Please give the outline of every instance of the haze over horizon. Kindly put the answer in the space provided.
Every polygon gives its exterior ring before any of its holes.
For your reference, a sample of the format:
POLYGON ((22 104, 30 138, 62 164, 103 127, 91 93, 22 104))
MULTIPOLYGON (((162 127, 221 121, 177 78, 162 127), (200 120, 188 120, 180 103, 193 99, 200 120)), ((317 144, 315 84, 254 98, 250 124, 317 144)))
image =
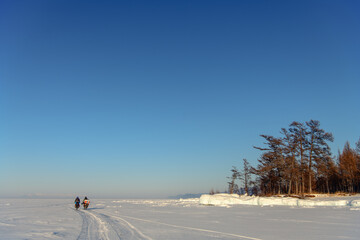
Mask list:
POLYGON ((353 147, 360 136, 360 80, 360 3, 356 1, 255 1, 45 1, 5 0, 0 3, 0 197, 17 197, 33 195, 63 196, 86 195, 94 197, 154 198, 189 193, 204 193, 211 189, 224 190, 232 166, 241 166, 243 157, 256 167, 260 152, 252 147, 262 145, 260 134, 279 135, 280 128, 287 127, 293 121, 305 122, 311 119, 319 120, 322 128, 334 135, 335 141, 330 144, 334 155, 348 140, 353 147))

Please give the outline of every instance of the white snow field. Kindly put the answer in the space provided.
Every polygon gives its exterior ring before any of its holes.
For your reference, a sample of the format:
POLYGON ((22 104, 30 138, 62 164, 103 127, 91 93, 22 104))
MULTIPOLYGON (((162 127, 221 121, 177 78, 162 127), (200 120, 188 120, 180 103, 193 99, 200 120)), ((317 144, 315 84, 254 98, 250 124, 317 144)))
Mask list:
POLYGON ((0 199, 0 239, 88 239, 92 240, 107 239, 145 239, 149 240, 182 239, 198 240, 207 239, 222 239, 226 240, 235 239, 307 239, 360 239, 360 196, 335 198, 320 198, 299 201, 295 204, 292 199, 272 198, 239 197, 232 195, 224 195, 203 195, 200 199, 170 200, 126 200, 92 199, 88 210, 74 210, 73 199, 0 199))

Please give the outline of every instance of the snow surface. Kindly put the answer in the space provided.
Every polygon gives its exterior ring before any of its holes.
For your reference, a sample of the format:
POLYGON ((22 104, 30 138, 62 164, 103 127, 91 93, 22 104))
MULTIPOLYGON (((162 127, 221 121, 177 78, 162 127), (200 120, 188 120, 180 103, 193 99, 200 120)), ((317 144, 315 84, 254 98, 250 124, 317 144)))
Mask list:
POLYGON ((260 198, 230 195, 204 195, 199 199, 161 200, 146 200, 92 199, 88 210, 74 210, 73 199, 0 199, 0 239, 135 239, 160 240, 171 239, 254 239, 359 239, 360 209, 360 196, 337 198, 317 198, 309 200, 296 201, 283 198, 260 198))

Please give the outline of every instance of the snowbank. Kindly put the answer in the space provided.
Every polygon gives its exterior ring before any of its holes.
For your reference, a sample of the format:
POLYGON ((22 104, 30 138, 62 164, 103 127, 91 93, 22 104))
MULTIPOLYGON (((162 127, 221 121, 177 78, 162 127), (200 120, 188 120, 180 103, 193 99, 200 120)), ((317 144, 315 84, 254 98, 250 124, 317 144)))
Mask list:
POLYGON ((259 197, 242 195, 232 194, 219 194, 211 195, 205 194, 200 197, 200 204, 209 205, 221 206, 236 205, 247 205, 270 206, 292 206, 307 207, 330 206, 343 207, 347 206, 356 207, 360 207, 360 198, 358 195, 358 199, 341 199, 333 198, 329 200, 307 199, 301 199, 286 197, 259 197))

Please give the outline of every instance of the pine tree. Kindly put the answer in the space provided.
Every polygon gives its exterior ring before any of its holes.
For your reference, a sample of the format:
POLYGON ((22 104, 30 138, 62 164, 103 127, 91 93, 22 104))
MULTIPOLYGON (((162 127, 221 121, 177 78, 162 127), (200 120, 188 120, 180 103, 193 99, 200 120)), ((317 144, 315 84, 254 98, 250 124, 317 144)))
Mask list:
POLYGON ((283 150, 285 157, 285 161, 286 167, 284 171, 285 176, 287 183, 287 194, 291 194, 293 190, 293 185, 295 185, 295 193, 298 194, 298 188, 297 188, 299 180, 299 165, 298 165, 296 160, 297 152, 297 144, 296 140, 295 135, 291 133, 291 132, 284 128, 282 128, 281 133, 283 136, 282 141, 283 139, 283 150))
POLYGON ((266 140, 265 144, 267 145, 267 148, 255 147, 253 148, 260 150, 264 152, 258 161, 260 163, 255 171, 258 176, 260 176, 261 186, 261 190, 265 193, 271 193, 275 194, 276 190, 280 194, 282 190, 283 177, 284 167, 285 167, 284 163, 283 148, 282 149, 283 144, 282 139, 267 135, 259 135, 266 140))
POLYGON ((343 150, 339 155, 339 160, 338 158, 339 163, 340 173, 342 177, 343 181, 344 186, 345 185, 348 192, 354 192, 355 190, 355 185, 358 180, 357 178, 359 174, 359 170, 357 165, 357 155, 355 151, 350 146, 349 142, 346 142, 346 143, 343 150))
POLYGON ((301 183, 300 190, 301 194, 304 194, 305 190, 305 176, 306 170, 305 168, 307 159, 306 152, 305 152, 307 148, 308 144, 307 137, 308 131, 307 133, 306 128, 303 123, 300 123, 295 121, 290 124, 290 126, 289 131, 292 133, 293 137, 294 144, 296 145, 296 153, 299 157, 299 176, 301 183))
POLYGON ((360 137, 357 143, 356 141, 356 149, 355 149, 357 156, 357 190, 359 193, 360 189, 360 137))
POLYGON ((249 186, 251 170, 251 167, 248 161, 244 157, 243 162, 243 177, 245 193, 248 195, 249 195, 249 188, 248 188, 249 186))
POLYGON ((237 184, 236 185, 236 180, 240 177, 240 173, 238 169, 234 166, 233 166, 231 170, 232 174, 230 175, 232 176, 227 178, 231 180, 228 182, 229 188, 229 193, 231 194, 235 193, 239 193, 239 188, 237 184))
MULTIPOLYGON (((320 122, 316 120, 311 120, 305 123, 309 127, 309 131, 307 132, 308 140, 307 139, 308 145, 308 187, 309 193, 312 193, 312 187, 313 163, 314 159, 319 166, 321 161, 328 161, 331 155, 330 147, 328 146, 327 141, 333 141, 333 134, 326 132, 320 128, 320 122)), ((317 169, 323 169, 322 167, 317 169)))
MULTIPOLYGON (((268 135, 260 135, 265 141, 265 147, 254 147, 262 152, 258 160, 258 164, 256 168, 250 167, 250 173, 257 176, 255 181, 251 181, 262 194, 273 194, 286 192, 290 194, 293 192, 303 195, 307 190, 310 193, 314 190, 327 193, 339 191, 356 192, 360 192, 360 138, 356 144, 355 150, 351 148, 349 142, 346 143, 342 152, 339 151, 337 164, 335 161, 328 143, 333 141, 333 135, 320 128, 320 122, 316 120, 310 120, 304 124, 295 121, 290 124, 288 129, 282 128, 280 138, 268 135)), ((246 192, 248 192, 249 184, 247 173, 249 167, 247 167, 248 162, 244 158, 244 171, 242 175, 246 192)))
POLYGON ((360 137, 357 143, 356 141, 356 151, 360 156, 360 137))

